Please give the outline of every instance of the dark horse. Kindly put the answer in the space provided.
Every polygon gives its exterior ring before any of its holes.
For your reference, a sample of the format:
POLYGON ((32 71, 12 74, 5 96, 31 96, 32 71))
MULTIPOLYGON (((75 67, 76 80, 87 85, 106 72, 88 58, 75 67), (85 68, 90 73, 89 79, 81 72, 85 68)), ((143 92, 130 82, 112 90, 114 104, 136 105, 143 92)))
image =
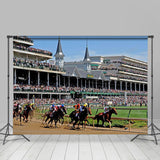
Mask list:
MULTIPOLYGON (((66 108, 65 107, 61 107, 63 108, 59 108, 57 111, 53 112, 49 112, 51 111, 46 112, 43 116, 44 117, 43 120, 44 122, 45 117, 47 117, 45 121, 46 124, 49 119, 49 121, 47 125, 48 126, 50 122, 52 125, 54 119, 55 124, 55 127, 57 127, 57 122, 59 121, 60 123, 60 120, 62 125, 64 122, 64 115, 67 114, 66 108)), ((43 122, 42 123, 43 125, 43 122)))
POLYGON ((32 115, 33 117, 32 113, 33 115, 33 111, 35 108, 29 104, 27 106, 26 104, 26 109, 22 111, 18 114, 20 114, 20 125, 21 123, 21 119, 23 116, 23 121, 28 122, 28 117, 30 113, 30 117, 32 115))
POLYGON ((71 122, 69 123, 72 123, 74 121, 72 129, 75 129, 75 126, 79 120, 78 127, 79 129, 79 124, 82 123, 82 128, 83 126, 83 121, 88 122, 87 117, 88 119, 88 114, 92 115, 91 108, 89 107, 84 107, 83 111, 81 113, 80 111, 79 118, 78 117, 77 115, 76 117, 76 111, 74 111, 68 116, 71 118, 71 122))
POLYGON ((105 114, 103 112, 96 115, 93 119, 97 119, 97 126, 99 126, 99 120, 103 121, 102 122, 102 126, 104 126, 104 122, 108 122, 110 126, 111 129, 111 120, 110 122, 112 114, 113 113, 117 115, 117 112, 115 108, 111 108, 110 111, 105 114))

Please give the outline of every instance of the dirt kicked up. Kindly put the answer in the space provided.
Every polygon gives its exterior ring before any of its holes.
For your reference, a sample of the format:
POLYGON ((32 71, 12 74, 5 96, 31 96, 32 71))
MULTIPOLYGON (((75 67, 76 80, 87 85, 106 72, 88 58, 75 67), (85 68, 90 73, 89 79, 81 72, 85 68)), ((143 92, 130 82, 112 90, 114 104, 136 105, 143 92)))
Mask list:
POLYGON ((130 132, 127 126, 124 127, 126 128, 120 128, 116 127, 108 128, 100 127, 86 126, 85 130, 80 124, 80 129, 78 129, 72 130, 72 124, 64 123, 66 124, 60 125, 59 122, 56 129, 54 126, 49 128, 45 128, 45 127, 41 125, 41 121, 34 118, 30 121, 26 123, 22 123, 22 125, 20 125, 19 121, 14 120, 13 125, 13 133, 16 134, 147 134, 147 127, 138 128, 132 128, 130 132))

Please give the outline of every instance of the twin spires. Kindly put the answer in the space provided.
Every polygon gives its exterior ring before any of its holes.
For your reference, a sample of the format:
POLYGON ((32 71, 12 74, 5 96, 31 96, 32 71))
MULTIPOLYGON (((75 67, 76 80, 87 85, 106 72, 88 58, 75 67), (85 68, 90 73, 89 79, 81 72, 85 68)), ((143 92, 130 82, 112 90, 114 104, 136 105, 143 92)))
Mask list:
MULTIPOLYGON (((57 50, 55 56, 54 54, 55 58, 63 58, 64 56, 61 45, 60 38, 58 40, 57 50)), ((86 44, 86 47, 85 56, 83 60, 85 62, 89 62, 90 60, 88 48, 88 44, 86 44)))
POLYGON ((59 38, 58 42, 56 54, 54 55, 55 57, 55 62, 56 66, 57 66, 61 69, 65 68, 64 67, 64 56, 61 45, 60 40, 59 38))
POLYGON ((57 50, 55 55, 53 55, 57 58, 63 58, 64 56, 61 45, 60 38, 58 40, 57 50))
POLYGON ((88 44, 86 44, 86 49, 85 56, 83 61, 84 61, 87 62, 85 61, 89 62, 90 60, 88 48, 88 44))

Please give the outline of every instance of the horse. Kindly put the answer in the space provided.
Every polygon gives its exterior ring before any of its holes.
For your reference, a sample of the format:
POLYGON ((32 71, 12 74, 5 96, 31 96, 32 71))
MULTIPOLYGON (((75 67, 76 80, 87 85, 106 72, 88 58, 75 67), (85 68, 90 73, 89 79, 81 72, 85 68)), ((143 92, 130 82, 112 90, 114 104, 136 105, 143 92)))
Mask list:
POLYGON ((88 122, 87 117, 88 119, 88 114, 92 115, 91 108, 89 107, 84 107, 83 111, 81 113, 80 111, 79 118, 78 117, 77 115, 76 117, 76 111, 74 111, 68 116, 71 118, 71 122, 70 122, 71 124, 74 120, 75 122, 73 124, 72 129, 75 129, 75 126, 79 120, 78 127, 79 129, 79 124, 82 123, 82 129, 83 127, 83 121, 85 121, 85 123, 88 122))
POLYGON ((46 112, 43 116, 44 117, 42 121, 42 125, 45 118, 46 117, 47 117, 45 121, 46 124, 49 119, 48 125, 47 123, 47 127, 48 126, 50 122, 52 126, 53 121, 54 119, 55 125, 56 129, 57 127, 57 125, 56 125, 58 121, 62 124, 64 123, 64 115, 67 114, 66 108, 64 107, 60 107, 62 108, 58 108, 58 110, 54 112, 49 112, 51 111, 46 112), (62 119, 62 122, 59 121, 62 119))
POLYGON ((102 126, 104 126, 104 122, 108 122, 111 129, 111 120, 110 122, 112 114, 113 113, 117 115, 118 114, 115 108, 111 108, 113 109, 109 109, 111 110, 105 114, 103 112, 98 114, 93 118, 94 120, 97 119, 97 126, 99 126, 99 120, 103 121, 102 122, 102 126))
POLYGON ((18 120, 19 112, 19 104, 15 105, 14 104, 13 111, 13 120, 15 117, 17 121, 18 120))
POLYGON ((21 123, 21 119, 23 116, 23 121, 28 122, 28 116, 30 116, 30 122, 33 116, 33 110, 36 109, 28 104, 26 107, 27 108, 19 113, 20 117, 20 125, 21 123))

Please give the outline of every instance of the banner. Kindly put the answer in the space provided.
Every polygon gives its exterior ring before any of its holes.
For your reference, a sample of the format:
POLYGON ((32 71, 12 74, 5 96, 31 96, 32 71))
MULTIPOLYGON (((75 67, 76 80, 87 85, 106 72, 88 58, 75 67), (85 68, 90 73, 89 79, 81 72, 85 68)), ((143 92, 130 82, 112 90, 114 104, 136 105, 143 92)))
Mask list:
POLYGON ((143 36, 129 37, 115 37, 115 39, 107 36, 97 37, 92 36, 87 38, 82 36, 70 37, 64 36, 60 37, 52 36, 48 37, 32 36, 13 36, 13 120, 13 130, 14 134, 127 134, 147 134, 147 106, 148 102, 147 95, 148 83, 147 85, 148 71, 147 55, 148 50, 147 37, 143 36), (83 53, 80 46, 84 46, 83 53))

